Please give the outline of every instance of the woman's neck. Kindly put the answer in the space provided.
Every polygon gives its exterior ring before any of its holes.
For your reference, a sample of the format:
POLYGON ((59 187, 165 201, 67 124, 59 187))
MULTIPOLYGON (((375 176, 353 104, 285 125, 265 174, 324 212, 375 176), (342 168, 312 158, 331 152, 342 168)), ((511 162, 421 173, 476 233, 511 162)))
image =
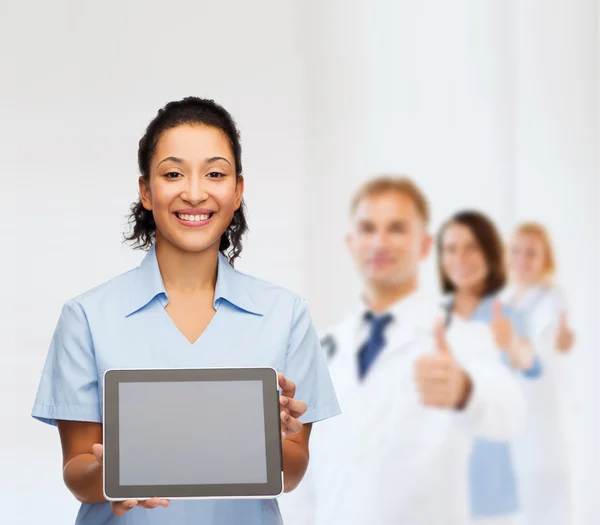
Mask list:
POLYGON ((477 308, 481 301, 481 296, 476 290, 457 290, 453 299, 453 312, 463 318, 469 318, 477 308))
POLYGON ((156 245, 156 255, 160 271, 167 293, 171 290, 176 292, 185 293, 214 290, 216 285, 218 262, 218 243, 200 252, 188 252, 178 248, 165 239, 157 236, 156 245))
POLYGON ((537 281, 519 281, 515 280, 513 286, 514 290, 513 299, 516 301, 520 300, 523 296, 533 288, 542 285, 541 280, 537 281))
POLYGON ((372 312, 377 314, 387 311, 391 306, 415 292, 418 285, 416 278, 394 285, 380 285, 373 283, 368 283, 363 293, 363 300, 372 312))

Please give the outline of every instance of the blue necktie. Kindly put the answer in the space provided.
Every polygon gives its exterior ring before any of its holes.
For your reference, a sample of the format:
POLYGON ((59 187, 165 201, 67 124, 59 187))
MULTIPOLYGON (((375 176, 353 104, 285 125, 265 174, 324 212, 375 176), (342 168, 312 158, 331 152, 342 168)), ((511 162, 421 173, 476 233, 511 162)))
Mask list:
POLYGON ((370 329, 368 338, 359 351, 359 378, 363 379, 385 345, 384 331, 386 327, 393 318, 389 313, 378 317, 368 311, 365 315, 365 320, 370 323, 370 329))

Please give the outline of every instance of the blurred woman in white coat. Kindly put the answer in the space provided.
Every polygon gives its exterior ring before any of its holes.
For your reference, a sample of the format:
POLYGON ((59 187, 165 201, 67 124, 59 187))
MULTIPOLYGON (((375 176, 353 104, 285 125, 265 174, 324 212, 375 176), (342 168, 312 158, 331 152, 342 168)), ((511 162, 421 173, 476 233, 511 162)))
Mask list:
POLYGON ((543 376, 537 381, 524 382, 523 386, 528 406, 528 421, 525 432, 514 444, 514 450, 521 494, 522 508, 526 525, 569 525, 571 512, 569 470, 564 431, 564 413, 566 405, 566 358, 573 346, 574 336, 568 325, 564 294, 552 283, 555 270, 555 259, 550 239, 545 229, 537 223, 524 223, 517 227, 509 243, 507 258, 511 281, 503 298, 524 315, 529 339, 534 345, 544 370, 543 376))
MULTIPOLYGON (((449 325, 457 318, 486 323, 492 332, 498 351, 498 359, 528 382, 540 380, 544 372, 531 344, 526 338, 526 326, 522 315, 514 309, 502 304, 498 297, 506 282, 505 250, 498 230, 488 216, 475 210, 464 210, 454 214, 440 229, 437 240, 438 267, 441 287, 446 297, 449 325)), ((520 499, 511 441, 477 437, 474 442, 470 460, 470 498, 472 525, 520 525, 520 499)))

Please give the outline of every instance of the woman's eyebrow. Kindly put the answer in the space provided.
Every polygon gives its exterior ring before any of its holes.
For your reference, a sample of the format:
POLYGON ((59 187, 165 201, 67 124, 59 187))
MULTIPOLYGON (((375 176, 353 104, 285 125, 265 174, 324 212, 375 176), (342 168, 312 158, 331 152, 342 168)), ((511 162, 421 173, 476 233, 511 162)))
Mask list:
POLYGON ((184 162, 184 160, 180 158, 172 156, 170 156, 165 158, 158 163, 157 167, 164 162, 169 161, 179 164, 183 164, 184 162))
MULTIPOLYGON (((184 160, 178 157, 172 156, 168 156, 160 161, 157 165, 157 167, 163 163, 169 161, 179 164, 184 164, 185 162, 184 160)), ((216 156, 205 159, 205 164, 209 164, 221 160, 227 162, 231 166, 230 161, 223 157, 219 156, 216 156)))
POLYGON ((226 159, 226 158, 218 156, 216 156, 214 157, 206 158, 205 163, 211 163, 215 162, 219 160, 222 160, 226 162, 230 165, 232 164, 226 159))

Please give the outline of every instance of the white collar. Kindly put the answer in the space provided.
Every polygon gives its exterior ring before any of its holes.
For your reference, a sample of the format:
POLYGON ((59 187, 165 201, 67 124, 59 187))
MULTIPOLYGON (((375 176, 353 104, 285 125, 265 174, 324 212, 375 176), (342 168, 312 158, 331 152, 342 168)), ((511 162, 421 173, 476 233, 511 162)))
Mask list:
POLYGON ((549 288, 541 284, 536 284, 528 287, 518 300, 516 299, 517 289, 515 285, 508 285, 501 294, 501 298, 514 307, 519 308, 525 308, 534 301, 542 294, 546 293, 549 288))
MULTIPOLYGON (((430 329, 432 328, 429 324, 432 312, 439 310, 437 306, 432 304, 424 298, 423 294, 417 290, 407 295, 389 307, 386 312, 380 314, 390 313, 393 317, 393 322, 397 322, 405 326, 430 329)), ((360 299, 358 308, 354 316, 360 323, 369 309, 364 300, 360 299)))

